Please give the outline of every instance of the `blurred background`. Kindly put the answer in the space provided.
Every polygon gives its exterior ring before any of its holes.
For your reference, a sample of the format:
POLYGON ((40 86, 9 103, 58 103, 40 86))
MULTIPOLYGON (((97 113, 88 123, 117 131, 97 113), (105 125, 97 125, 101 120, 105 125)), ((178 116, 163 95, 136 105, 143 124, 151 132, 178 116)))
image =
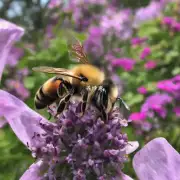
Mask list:
MULTIPOLYGON (((12 48, 8 59, 8 63, 4 71, 2 79, 1 88, 15 95, 35 110, 33 100, 37 90, 50 76, 45 74, 32 72, 32 67, 41 65, 68 68, 78 64, 69 57, 67 45, 67 29, 72 32, 75 37, 82 41, 91 63, 99 67, 109 75, 119 87, 119 93, 124 100, 129 106, 131 110, 130 119, 133 121, 124 130, 128 135, 129 140, 138 140, 141 147, 150 140, 156 137, 165 137, 178 152, 180 149, 180 118, 180 52, 180 3, 175 0, 110 0, 34 0, 30 1, 18 0, 0 0, 0 17, 21 26, 25 29, 25 34, 21 40, 12 48)), ((4 180, 17 180, 29 166, 34 161, 29 151, 22 145, 6 122, 1 120, 0 127, 0 179, 4 180)), ((135 178, 135 174, 132 167, 131 161, 133 154, 123 170, 127 174, 135 178)), ((48 114, 43 110, 38 112, 48 117, 48 114)))

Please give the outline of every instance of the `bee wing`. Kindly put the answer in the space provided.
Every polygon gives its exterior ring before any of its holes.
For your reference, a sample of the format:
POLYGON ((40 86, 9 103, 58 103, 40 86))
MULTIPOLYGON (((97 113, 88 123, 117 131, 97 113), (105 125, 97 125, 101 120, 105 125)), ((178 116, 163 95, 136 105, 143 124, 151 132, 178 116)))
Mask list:
POLYGON ((45 66, 40 66, 38 67, 33 67, 32 70, 37 72, 41 72, 54 74, 58 74, 62 72, 66 72, 70 70, 62 68, 57 68, 45 66))
POLYGON ((119 103, 120 111, 125 119, 128 119, 130 114, 130 109, 127 104, 126 104, 122 98, 118 97, 119 103))
POLYGON ((89 61, 87 56, 84 50, 84 48, 81 42, 72 35, 70 34, 67 41, 68 46, 69 50, 69 52, 70 56, 76 59, 80 62, 84 64, 89 64, 89 61))
POLYGON ((67 76, 78 79, 82 81, 83 81, 82 77, 74 75, 70 70, 62 68, 57 68, 45 66, 41 66, 37 67, 33 67, 32 70, 37 72, 41 72, 60 75, 65 76, 67 76))

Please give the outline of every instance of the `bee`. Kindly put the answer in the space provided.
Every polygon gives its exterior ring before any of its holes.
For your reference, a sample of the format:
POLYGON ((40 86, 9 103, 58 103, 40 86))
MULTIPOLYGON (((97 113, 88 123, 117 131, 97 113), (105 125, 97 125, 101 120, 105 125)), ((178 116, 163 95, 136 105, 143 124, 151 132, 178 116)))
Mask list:
POLYGON ((54 102, 58 102, 57 109, 57 115, 63 112, 67 107, 68 103, 73 96, 78 96, 82 98, 79 109, 80 109, 79 115, 83 116, 87 108, 87 104, 92 104, 98 110, 100 115, 103 119, 103 120, 107 120, 108 114, 112 109, 116 101, 119 100, 128 111, 129 109, 128 107, 122 99, 118 97, 118 88, 111 79, 106 78, 105 73, 95 66, 90 64, 87 56, 84 51, 83 46, 79 41, 75 41, 77 42, 71 45, 71 53, 82 63, 71 69, 58 68, 42 66, 33 68, 33 71, 43 72, 46 73, 55 74, 55 76, 49 79, 40 87, 35 96, 35 107, 38 109, 42 109, 49 106, 54 102))

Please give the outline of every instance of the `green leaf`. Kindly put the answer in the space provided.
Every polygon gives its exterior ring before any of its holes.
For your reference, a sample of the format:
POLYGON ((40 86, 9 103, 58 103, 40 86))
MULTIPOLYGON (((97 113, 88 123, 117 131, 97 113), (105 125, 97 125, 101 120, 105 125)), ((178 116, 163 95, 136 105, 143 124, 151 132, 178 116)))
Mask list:
POLYGON ((26 77, 24 80, 24 84, 26 88, 30 89, 34 88, 35 84, 35 77, 31 77, 33 76, 29 77, 26 77))
POLYGON ((168 52, 165 57, 165 61, 166 63, 170 63, 173 59, 179 56, 179 53, 177 51, 173 51, 173 50, 169 52, 168 52))
POLYGON ((180 67, 175 67, 172 72, 173 76, 174 75, 180 74, 180 67))
POLYGON ((150 21, 147 23, 143 24, 140 28, 138 32, 138 35, 141 37, 147 37, 160 32, 160 30, 156 25, 156 21, 154 20, 155 21, 150 21))

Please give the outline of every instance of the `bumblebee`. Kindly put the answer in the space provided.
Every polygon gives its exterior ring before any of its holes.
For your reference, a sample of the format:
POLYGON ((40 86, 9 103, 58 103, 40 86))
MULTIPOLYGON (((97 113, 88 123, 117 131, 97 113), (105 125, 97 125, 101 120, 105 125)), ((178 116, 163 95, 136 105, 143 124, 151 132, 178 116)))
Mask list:
POLYGON ((81 103, 79 108, 80 110, 79 114, 83 115, 86 109, 88 104, 91 104, 98 109, 101 117, 105 120, 107 120, 108 113, 111 111, 116 101, 119 100, 124 107, 129 110, 128 106, 124 102, 121 98, 118 97, 118 88, 111 79, 107 79, 104 73, 98 68, 90 64, 89 63, 87 56, 84 51, 83 46, 78 40, 76 43, 71 46, 71 51, 78 60, 82 63, 69 70, 69 69, 58 68, 42 66, 33 68, 33 71, 55 74, 57 75, 48 80, 40 87, 35 96, 35 107, 38 109, 42 109, 49 106, 54 102, 58 102, 57 111, 57 115, 63 112, 67 107, 68 103, 73 96, 78 96, 82 97, 81 103))

